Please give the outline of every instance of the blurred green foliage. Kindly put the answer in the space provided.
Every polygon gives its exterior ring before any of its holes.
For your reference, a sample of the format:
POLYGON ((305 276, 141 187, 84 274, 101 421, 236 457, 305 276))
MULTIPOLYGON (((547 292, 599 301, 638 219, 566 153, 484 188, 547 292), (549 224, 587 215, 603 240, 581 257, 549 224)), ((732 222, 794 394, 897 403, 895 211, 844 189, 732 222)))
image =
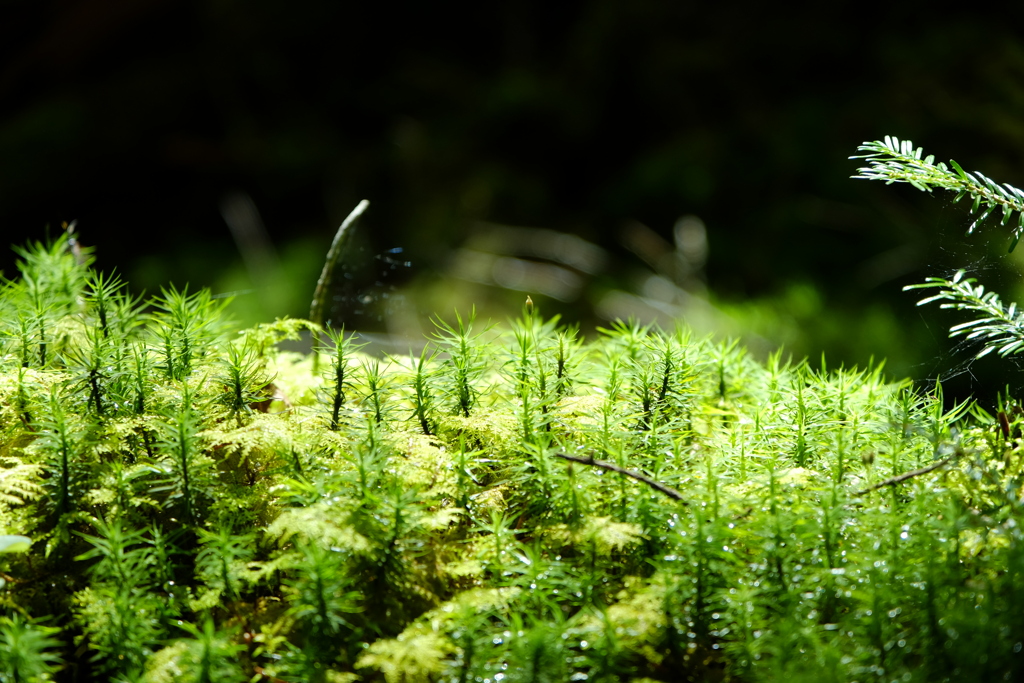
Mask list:
MULTIPOLYGON (((415 285, 447 298, 461 294, 445 277, 450 256, 481 222, 542 227, 581 236, 609 251, 609 266, 574 303, 543 302, 590 327, 603 323, 593 304, 605 289, 629 289, 640 263, 622 244, 623 225, 638 220, 667 240, 678 217, 697 214, 708 227, 707 285, 724 307, 749 311, 761 335, 815 356, 823 349, 850 363, 887 355, 920 378, 951 370, 942 317, 920 316, 901 286, 970 263, 1016 282, 1018 266, 982 245, 959 242, 966 220, 914 195, 850 182, 849 150, 862 140, 890 131, 939 148, 994 177, 1020 185, 1024 158, 1024 51, 1014 27, 1021 24, 1020 7, 996 13, 966 8, 923 13, 910 6, 888 7, 885 21, 867 21, 862 3, 837 3, 808 16, 757 3, 723 6, 662 1, 538 3, 523 0, 468 8, 334 3, 327 0, 122 4, 109 0, 9 4, 0 32, 0 227, 7 244, 39 237, 43 224, 79 218, 84 241, 98 246, 99 266, 129 274, 133 283, 154 292, 170 281, 244 290, 237 251, 217 205, 238 190, 252 197, 284 269, 269 302, 237 306, 302 315, 318 266, 286 245, 308 239, 325 251, 333 229, 361 197, 373 200, 370 251, 402 246, 424 278, 415 285), (821 308, 798 326, 776 329, 770 318, 800 319, 788 306, 794 291, 812 284, 821 308)), ((523 298, 487 290, 475 303, 505 312, 523 298)))

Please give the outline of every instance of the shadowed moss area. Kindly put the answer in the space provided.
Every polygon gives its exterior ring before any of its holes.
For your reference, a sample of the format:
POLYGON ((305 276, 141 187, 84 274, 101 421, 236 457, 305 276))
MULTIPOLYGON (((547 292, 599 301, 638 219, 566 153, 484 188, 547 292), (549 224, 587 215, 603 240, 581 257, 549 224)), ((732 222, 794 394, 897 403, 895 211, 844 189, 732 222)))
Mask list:
POLYGON ((236 331, 224 324, 223 303, 201 292, 167 290, 146 301, 130 298, 122 282, 89 269, 88 258, 56 242, 20 249, 21 276, 0 289, 0 676, 14 680, 226 681, 749 681, 1000 680, 1020 676, 1024 589, 1019 406, 1007 396, 994 416, 968 403, 944 409, 940 388, 925 394, 873 367, 819 369, 775 355, 759 364, 738 343, 619 321, 590 342, 528 305, 517 320, 485 325, 470 312, 437 318, 422 351, 409 356, 370 355, 358 337, 291 318, 236 331), (282 350, 278 344, 307 331, 321 340, 312 355, 282 350))

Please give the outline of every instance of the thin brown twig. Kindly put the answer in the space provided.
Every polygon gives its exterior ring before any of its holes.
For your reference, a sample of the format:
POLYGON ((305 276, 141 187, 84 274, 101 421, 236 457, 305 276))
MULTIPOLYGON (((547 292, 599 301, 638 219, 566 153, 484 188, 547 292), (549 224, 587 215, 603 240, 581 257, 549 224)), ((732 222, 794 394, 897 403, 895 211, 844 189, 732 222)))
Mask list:
POLYGON ((942 460, 925 467, 907 472, 897 476, 892 477, 853 494, 855 496, 861 496, 883 487, 897 484, 917 476, 929 473, 950 463, 958 457, 959 453, 954 454, 942 460))
POLYGON ((753 506, 749 506, 741 512, 742 513, 732 518, 736 521, 742 520, 746 518, 751 514, 752 514, 754 510, 753 506))
POLYGON ((689 504, 680 492, 637 471, 621 467, 613 463, 588 457, 575 456, 557 452, 555 456, 569 461, 594 466, 628 476, 644 483, 672 498, 685 504, 689 504))

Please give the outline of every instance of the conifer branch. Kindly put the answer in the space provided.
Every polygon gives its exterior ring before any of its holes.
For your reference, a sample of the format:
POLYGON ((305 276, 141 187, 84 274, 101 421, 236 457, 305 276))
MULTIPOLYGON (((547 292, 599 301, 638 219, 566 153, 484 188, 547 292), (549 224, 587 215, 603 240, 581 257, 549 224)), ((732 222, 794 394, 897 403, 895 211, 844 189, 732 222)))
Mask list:
POLYGON ((1024 191, 1005 183, 1001 185, 978 172, 966 173, 956 161, 950 159, 952 169, 942 162, 935 163, 933 154, 923 158, 922 147, 914 148, 912 141, 886 136, 884 141, 865 142, 857 149, 867 153, 849 158, 868 160, 868 166, 860 168, 854 178, 882 180, 889 184, 896 182, 906 182, 920 190, 930 192, 933 187, 957 192, 954 203, 969 195, 974 201, 970 213, 974 218, 968 230, 968 235, 997 208, 1002 211, 1001 225, 1006 225, 1015 212, 1018 222, 1012 229, 1011 252, 1024 231, 1024 191))
POLYGON ((1012 303, 1006 308, 995 292, 987 291, 972 278, 964 278, 965 271, 959 270, 952 279, 928 277, 925 282, 905 287, 904 291, 915 289, 940 288, 939 294, 920 300, 918 306, 942 300, 940 307, 979 313, 981 317, 950 327, 950 337, 963 336, 968 340, 983 339, 985 344, 976 357, 980 358, 994 351, 1003 357, 1016 353, 1024 347, 1024 312, 1017 309, 1017 303, 1012 303))
MULTIPOLYGON (((974 200, 970 213, 973 219, 968 229, 968 235, 995 210, 1002 210, 1001 225, 1006 225, 1013 214, 1017 213, 1017 223, 1012 229, 1011 252, 1024 232, 1024 191, 1005 183, 1001 185, 978 172, 968 173, 952 159, 949 163, 952 168, 941 162, 936 163, 932 155, 924 157, 921 147, 915 148, 911 142, 886 135, 884 141, 865 142, 857 149, 867 153, 850 158, 868 160, 868 166, 862 167, 854 178, 883 180, 888 183, 906 182, 923 191, 930 192, 934 187, 956 192, 955 202, 968 195, 974 200)), ((978 313, 981 317, 950 327, 950 337, 963 336, 969 340, 983 340, 983 346, 977 357, 988 355, 994 351, 1004 357, 1024 350, 1024 317, 1015 304, 1005 307, 995 293, 986 291, 961 270, 952 279, 928 277, 924 283, 908 286, 903 289, 940 288, 939 294, 920 300, 918 305, 942 301, 941 307, 978 313)))

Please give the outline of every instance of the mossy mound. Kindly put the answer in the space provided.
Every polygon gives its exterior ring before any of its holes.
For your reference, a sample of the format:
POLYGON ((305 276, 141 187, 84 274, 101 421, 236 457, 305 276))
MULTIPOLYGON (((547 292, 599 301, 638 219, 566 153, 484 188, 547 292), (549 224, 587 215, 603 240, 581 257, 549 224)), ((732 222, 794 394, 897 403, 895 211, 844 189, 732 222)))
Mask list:
POLYGON ((0 533, 31 540, 0 542, 0 678, 141 681, 753 681, 1010 680, 1020 676, 1024 619, 1024 543, 1019 495, 1023 459, 1011 408, 995 418, 965 405, 946 412, 940 396, 885 378, 881 369, 820 371, 775 357, 760 365, 735 345, 621 323, 590 342, 532 312, 486 335, 470 317, 442 324, 420 357, 376 358, 361 353, 356 339, 286 319, 235 334, 222 325, 222 307, 207 294, 169 291, 145 303, 129 298, 119 281, 96 274, 55 243, 22 249, 22 277, 0 291, 0 533), (307 329, 330 339, 315 357, 277 351, 276 343, 307 329))

